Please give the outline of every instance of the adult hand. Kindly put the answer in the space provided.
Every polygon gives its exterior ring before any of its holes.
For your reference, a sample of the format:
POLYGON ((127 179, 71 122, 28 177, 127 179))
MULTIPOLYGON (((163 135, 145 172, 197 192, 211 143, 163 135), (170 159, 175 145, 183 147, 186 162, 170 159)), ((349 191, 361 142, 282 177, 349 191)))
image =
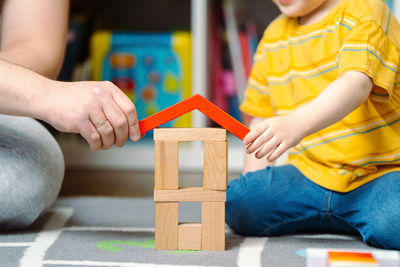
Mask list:
POLYGON ((262 157, 267 156, 267 160, 271 162, 275 160, 280 156, 288 149, 296 145, 304 138, 305 134, 303 130, 302 121, 294 114, 291 115, 274 117, 266 119, 257 124, 246 136, 242 142, 247 146, 246 151, 249 154, 256 152, 255 157, 260 160, 262 157))
POLYGON ((95 151, 108 149, 115 144, 118 147, 123 146, 129 137, 134 141, 138 141, 141 136, 135 107, 131 100, 117 87, 112 82, 61 82, 48 80, 48 90, 49 94, 46 99, 47 107, 43 116, 45 121, 49 123, 59 131, 80 133, 86 139, 90 146, 91 150, 95 151))

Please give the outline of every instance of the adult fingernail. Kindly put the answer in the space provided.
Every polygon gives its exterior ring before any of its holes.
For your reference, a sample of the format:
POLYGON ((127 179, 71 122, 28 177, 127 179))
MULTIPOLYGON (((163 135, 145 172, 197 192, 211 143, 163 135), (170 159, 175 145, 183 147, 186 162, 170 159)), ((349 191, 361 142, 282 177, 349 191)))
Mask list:
POLYGON ((138 141, 139 140, 141 136, 138 130, 134 129, 132 129, 131 139, 134 141, 138 141))

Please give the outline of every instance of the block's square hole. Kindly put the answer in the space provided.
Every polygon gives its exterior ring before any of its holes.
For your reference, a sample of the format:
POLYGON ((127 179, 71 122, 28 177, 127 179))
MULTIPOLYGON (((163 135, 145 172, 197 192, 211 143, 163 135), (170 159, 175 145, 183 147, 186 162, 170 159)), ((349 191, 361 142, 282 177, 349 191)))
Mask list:
POLYGON ((179 215, 178 220, 180 223, 189 222, 196 222, 201 223, 201 202, 179 202, 179 215))
POLYGON ((203 187, 203 176, 204 156, 204 142, 196 141, 194 142, 178 142, 179 156, 179 188, 198 187, 203 187), (198 171, 199 166, 201 166, 201 171, 198 171))

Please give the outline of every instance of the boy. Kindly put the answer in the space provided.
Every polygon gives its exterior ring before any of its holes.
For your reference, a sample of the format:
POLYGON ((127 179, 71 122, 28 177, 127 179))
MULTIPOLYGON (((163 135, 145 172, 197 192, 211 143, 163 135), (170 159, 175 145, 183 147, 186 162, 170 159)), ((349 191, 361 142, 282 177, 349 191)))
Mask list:
POLYGON ((400 107, 399 98, 400 74, 398 70, 400 51, 400 27, 389 9, 379 0, 273 0, 283 13, 267 29, 257 51, 244 102, 241 106, 242 111, 254 117, 250 126, 252 130, 244 139, 248 155, 245 164, 245 174, 228 185, 226 221, 235 232, 245 235, 268 236, 294 233, 300 231, 335 231, 360 234, 365 242, 385 249, 400 249, 400 107), (275 160, 289 148, 287 165, 276 167, 266 166, 275 160))

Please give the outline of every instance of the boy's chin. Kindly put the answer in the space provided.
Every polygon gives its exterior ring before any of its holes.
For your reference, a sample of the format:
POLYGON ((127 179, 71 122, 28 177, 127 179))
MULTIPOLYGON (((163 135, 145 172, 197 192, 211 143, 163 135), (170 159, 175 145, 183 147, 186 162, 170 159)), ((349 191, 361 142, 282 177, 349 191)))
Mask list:
POLYGON ((295 8, 292 8, 287 6, 285 7, 279 7, 282 14, 283 14, 289 17, 300 17, 305 15, 305 12, 301 12, 301 11, 295 8))
MULTIPOLYGON (((277 5, 281 12, 283 14, 289 17, 301 17, 307 15, 307 14, 312 12, 315 8, 315 4, 312 3, 315 2, 319 2, 317 1, 295 0, 273 0, 273 2, 277 5)), ((324 0, 320 0, 318 1, 322 1, 324 0)))

